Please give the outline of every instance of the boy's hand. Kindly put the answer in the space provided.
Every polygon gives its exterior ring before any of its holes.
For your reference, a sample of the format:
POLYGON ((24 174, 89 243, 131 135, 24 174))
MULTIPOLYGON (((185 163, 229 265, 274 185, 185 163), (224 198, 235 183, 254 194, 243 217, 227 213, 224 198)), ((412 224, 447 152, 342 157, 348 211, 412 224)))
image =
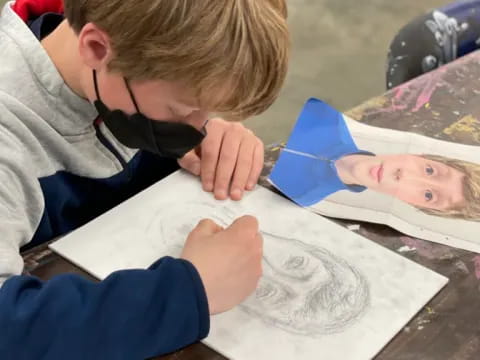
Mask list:
POLYGON ((202 280, 206 293, 209 305, 210 314, 216 314, 229 310, 243 301, 255 290, 262 273, 262 264, 263 240, 260 234, 257 220, 249 215, 236 220, 228 229, 223 229, 211 220, 202 220, 190 234, 185 244, 181 257, 191 262, 196 268, 202 280))
POLYGON ((214 118, 207 123, 207 135, 199 149, 189 153, 179 161, 180 166, 193 174, 201 177, 204 190, 213 193, 218 200, 226 200, 229 196, 234 200, 240 200, 246 190, 253 190, 256 185, 262 170, 264 161, 264 147, 262 141, 240 123, 226 121, 219 118, 214 118))

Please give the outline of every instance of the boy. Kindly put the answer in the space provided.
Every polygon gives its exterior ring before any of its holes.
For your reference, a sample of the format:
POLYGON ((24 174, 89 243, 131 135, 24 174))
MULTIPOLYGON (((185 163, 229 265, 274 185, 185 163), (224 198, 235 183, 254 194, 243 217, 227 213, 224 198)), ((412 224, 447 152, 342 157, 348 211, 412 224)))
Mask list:
POLYGON ((188 237, 181 259, 162 258, 147 270, 132 270, 115 273, 103 282, 92 283, 73 275, 62 275, 45 282, 21 274, 23 265, 19 250, 39 244, 77 228, 177 169, 178 165, 201 177, 203 188, 219 199, 240 199, 245 191, 253 189, 263 165, 263 148, 260 141, 245 127, 216 118, 207 121, 211 112, 239 119, 263 112, 274 101, 285 78, 288 55, 285 0, 240 0, 222 1, 175 0, 18 0, 5 6, 0 19, 0 42, 2 46, 0 73, 0 276, 0 324, 4 330, 0 339, 1 359, 142 359, 173 351, 205 337, 209 329, 209 315, 228 310, 242 301, 254 290, 261 273, 262 241, 255 218, 242 217, 225 230, 209 220, 202 221, 188 237))

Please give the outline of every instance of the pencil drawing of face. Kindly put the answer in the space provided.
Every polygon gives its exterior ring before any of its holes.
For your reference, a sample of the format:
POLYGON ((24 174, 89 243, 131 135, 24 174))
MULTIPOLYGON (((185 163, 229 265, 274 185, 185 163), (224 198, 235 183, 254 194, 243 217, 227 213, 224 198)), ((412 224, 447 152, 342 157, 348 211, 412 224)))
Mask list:
POLYGON ((281 328, 289 332, 301 335, 318 335, 339 332, 345 329, 364 313, 370 302, 368 283, 361 273, 345 261, 326 250, 320 247, 310 245, 298 240, 268 233, 262 232, 264 239, 264 274, 254 296, 250 297, 242 306, 246 311, 277 327, 281 328))
MULTIPOLYGON (((294 334, 308 336, 322 335, 343 331, 364 314, 370 303, 369 285, 363 275, 346 261, 320 247, 307 244, 297 239, 292 239, 285 236, 262 231, 264 241, 263 276, 255 293, 239 306, 244 312, 270 325, 294 334)), ((237 216, 232 209, 225 207, 216 208, 210 204, 192 203, 184 206, 173 205, 156 216, 147 230, 150 236, 165 244, 168 255, 177 256, 181 253, 184 241, 199 221, 204 218, 210 218, 222 226, 228 226, 237 216)))

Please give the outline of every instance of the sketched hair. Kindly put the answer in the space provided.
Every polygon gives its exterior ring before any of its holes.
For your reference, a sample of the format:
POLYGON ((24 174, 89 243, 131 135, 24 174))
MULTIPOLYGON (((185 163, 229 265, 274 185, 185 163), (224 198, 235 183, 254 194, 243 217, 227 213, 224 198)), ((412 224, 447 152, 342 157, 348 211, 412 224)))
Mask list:
POLYGON ((198 201, 199 202, 193 202, 183 205, 173 203, 165 205, 151 220, 146 229, 147 235, 153 243, 161 243, 173 252, 180 254, 182 248, 187 237, 203 218, 207 218, 215 222, 222 227, 228 227, 236 217, 234 210, 224 207, 217 207, 210 203, 198 201))
POLYGON ((430 155, 421 155, 419 156, 425 159, 442 163, 454 169, 459 171, 465 175, 463 182, 463 194, 465 199, 465 203, 459 206, 444 210, 436 210, 419 207, 416 207, 426 214, 448 218, 459 219, 470 221, 480 221, 480 165, 475 163, 470 162, 446 157, 437 155, 430 155))
MULTIPOLYGON (((370 303, 370 292, 368 282, 360 272, 346 261, 338 257, 321 247, 310 245, 298 240, 284 237, 262 231, 262 235, 278 240, 288 241, 290 247, 301 249, 320 261, 328 275, 328 279, 315 284, 304 297, 304 304, 288 314, 289 319, 279 319, 275 317, 267 310, 260 306, 250 307, 248 301, 239 306, 242 311, 267 323, 291 333, 306 336, 313 336, 339 332, 350 326, 364 314, 370 303)), ((176 204, 167 205, 153 217, 152 221, 147 227, 147 233, 153 244, 161 244, 170 250, 173 254, 180 253, 187 236, 202 218, 210 218, 220 225, 226 227, 238 216, 236 204, 218 207, 210 203, 198 201, 180 206, 176 204)), ((263 290, 268 297, 268 292, 276 292, 280 287, 289 288, 276 305, 288 307, 289 303, 294 301, 296 295, 294 289, 275 278, 269 278, 264 275, 268 289, 257 289, 256 296, 260 296, 263 290)), ((266 253, 262 260, 273 269, 266 253)))
POLYGON ((322 248, 316 247, 311 247, 311 254, 318 258, 321 258, 326 269, 331 276, 329 283, 320 285, 315 291, 310 294, 309 299, 310 306, 315 312, 324 311, 329 314, 329 321, 323 324, 322 328, 322 333, 335 333, 343 330, 361 317, 370 303, 370 298, 369 287, 367 281, 360 271, 344 260, 322 248))
MULTIPOLYGON (((277 317, 269 316, 268 310, 252 307, 246 303, 240 306, 247 313, 258 318, 271 325, 297 335, 314 336, 336 333, 343 331, 361 318, 370 304, 370 289, 367 281, 361 272, 346 261, 323 248, 307 244, 299 240, 286 238, 263 232, 263 234, 277 239, 281 238, 290 242, 292 247, 302 249, 320 261, 328 274, 328 280, 321 281, 309 291, 302 306, 288 314, 288 318, 282 319, 277 317)), ((281 306, 297 297, 293 289, 289 289, 287 298, 281 306)), ((264 261, 268 263, 268 258, 264 257, 264 261)), ((276 286, 275 282, 269 286, 276 286)))

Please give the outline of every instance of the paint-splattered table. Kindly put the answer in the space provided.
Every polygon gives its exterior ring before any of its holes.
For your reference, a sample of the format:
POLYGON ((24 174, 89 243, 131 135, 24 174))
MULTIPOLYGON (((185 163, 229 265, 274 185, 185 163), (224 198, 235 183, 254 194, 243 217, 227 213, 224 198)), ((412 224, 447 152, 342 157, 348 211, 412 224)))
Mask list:
MULTIPOLYGON (((357 231, 362 235, 378 243, 446 276, 450 279, 449 285, 429 303, 376 358, 383 360, 461 360, 480 359, 480 257, 475 254, 405 236, 385 226, 362 223, 357 231)), ((472 145, 480 145, 480 53, 474 53, 434 72, 428 74, 365 103, 349 112, 349 116, 359 121, 376 126, 414 132, 444 140, 451 140, 472 145)), ((73 272, 89 277, 78 268, 72 265, 43 246, 25 254, 26 272, 46 280, 62 272, 73 272)), ((225 358, 201 344, 197 344, 162 359, 197 360, 217 360, 225 358)), ((264 175, 268 174, 278 154, 278 147, 273 145, 267 149, 267 158, 264 175)), ((353 223, 341 221, 346 226, 353 223)), ((321 348, 318 355, 321 359, 321 348)))

